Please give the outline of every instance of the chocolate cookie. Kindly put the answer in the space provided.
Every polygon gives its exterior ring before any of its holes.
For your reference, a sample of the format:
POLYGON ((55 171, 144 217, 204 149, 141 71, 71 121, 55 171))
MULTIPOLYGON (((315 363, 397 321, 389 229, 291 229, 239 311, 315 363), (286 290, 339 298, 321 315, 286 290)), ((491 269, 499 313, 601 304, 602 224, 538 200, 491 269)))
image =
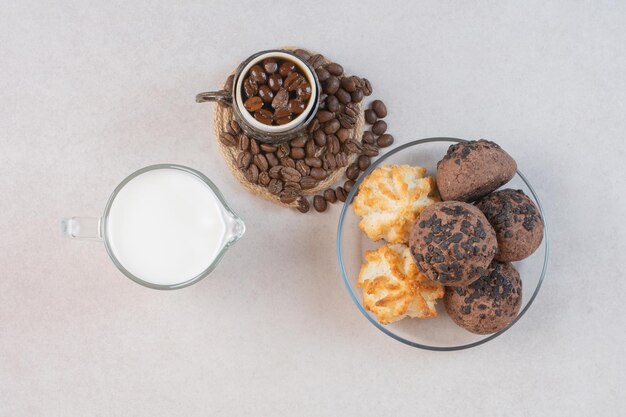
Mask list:
POLYGON ((483 139, 476 141, 463 142, 450 146, 445 156, 437 165, 436 181, 443 201, 453 200, 466 202, 475 200, 495 190, 509 181, 515 174, 517 166, 513 158, 503 150, 495 143, 483 139))
POLYGON ((539 246, 543 238, 544 224, 538 209, 530 198, 520 190, 506 189, 491 193, 478 201, 476 205, 484 214, 495 230, 498 243, 498 249, 494 257, 497 260, 505 262, 521 260, 531 255, 539 246))
POLYGON ((410 247, 419 269, 429 278, 444 285, 455 286, 466 286, 487 273, 486 269, 492 260, 497 248, 497 243, 494 231, 483 214, 474 206, 466 203, 450 201, 437 203, 425 207, 416 220, 412 228, 410 238, 410 247))
POLYGON ((493 261, 489 267, 489 274, 479 279, 466 287, 447 287, 444 297, 444 307, 456 324, 473 333, 480 334, 488 334, 502 330, 514 320, 520 309, 522 298, 522 284, 519 274, 511 264, 493 261))

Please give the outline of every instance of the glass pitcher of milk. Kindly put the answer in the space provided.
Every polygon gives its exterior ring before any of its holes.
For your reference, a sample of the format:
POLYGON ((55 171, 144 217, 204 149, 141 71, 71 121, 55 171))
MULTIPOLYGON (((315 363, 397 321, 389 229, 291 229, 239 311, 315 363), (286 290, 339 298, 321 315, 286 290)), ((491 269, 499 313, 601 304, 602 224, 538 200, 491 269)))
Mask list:
POLYGON ((176 289, 188 286, 207 276, 217 265, 229 247, 241 238, 245 232, 245 224, 228 206, 216 186, 204 174, 185 166, 169 164, 161 164, 146 167, 135 172, 122 181, 112 193, 101 217, 94 218, 74 217, 63 219, 62 230, 64 235, 71 238, 103 241, 110 258, 120 271, 135 282, 154 289, 176 289))

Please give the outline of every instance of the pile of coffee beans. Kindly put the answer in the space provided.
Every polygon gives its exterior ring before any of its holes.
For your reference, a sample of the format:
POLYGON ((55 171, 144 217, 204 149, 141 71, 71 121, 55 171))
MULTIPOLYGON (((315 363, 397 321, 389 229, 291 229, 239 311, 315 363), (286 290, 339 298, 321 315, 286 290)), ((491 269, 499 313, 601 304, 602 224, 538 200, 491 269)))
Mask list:
POLYGON ((279 196, 281 202, 287 204, 296 203, 299 211, 307 213, 312 205, 302 192, 315 188, 339 168, 346 167, 346 181, 339 187, 327 189, 312 198, 313 208, 319 212, 325 211, 330 203, 344 202, 360 173, 370 166, 372 158, 379 154, 379 149, 393 145, 394 137, 387 133, 387 124, 382 120, 387 114, 386 106, 381 100, 374 100, 364 114, 365 120, 372 127, 359 138, 355 138, 355 128, 359 115, 359 104, 364 97, 372 94, 372 87, 369 81, 356 76, 345 76, 342 66, 336 63, 327 63, 321 54, 311 55, 306 51, 297 49, 296 55, 309 62, 314 69, 322 85, 318 112, 307 128, 307 135, 279 144, 261 143, 243 132, 237 122, 233 120, 219 138, 224 145, 237 149, 236 164, 249 182, 266 188, 271 193, 279 196), (354 154, 356 160, 348 164, 354 154))
POLYGON ((303 74, 303 70, 293 61, 274 58, 266 58, 262 63, 253 65, 245 75, 243 80, 241 93, 244 100, 244 108, 258 121, 267 125, 283 125, 288 123, 304 112, 312 93, 312 86, 303 74))

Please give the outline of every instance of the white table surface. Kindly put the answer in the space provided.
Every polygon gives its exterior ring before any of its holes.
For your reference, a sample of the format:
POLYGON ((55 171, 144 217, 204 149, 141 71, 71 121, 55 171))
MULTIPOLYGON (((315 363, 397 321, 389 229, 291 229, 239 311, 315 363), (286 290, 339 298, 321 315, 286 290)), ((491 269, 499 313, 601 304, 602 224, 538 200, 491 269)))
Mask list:
POLYGON ((626 3, 617 1, 525 2, 353 2, 126 2, 17 2, 4 2, 0 16, 0 416, 354 416, 389 415, 624 416, 626 403, 624 278, 626 151, 626 3), (441 353, 416 350, 390 339, 368 323, 351 302, 341 281, 334 251, 338 205, 323 215, 303 215, 273 206, 245 192, 227 172, 211 135, 211 104, 196 105, 194 94, 218 87, 233 65, 256 51, 289 43, 314 48, 343 64, 347 71, 370 78, 377 96, 388 102, 390 130, 399 143, 422 137, 441 136, 494 139, 514 156, 543 199, 551 232, 551 258, 547 278, 533 308, 511 331, 487 344, 464 352, 441 353), (248 231, 210 278, 184 290, 165 292, 145 289, 120 275, 99 243, 61 240, 58 220, 67 215, 99 215, 110 192, 123 177, 142 166, 161 162, 181 163, 202 170, 220 186, 231 205, 247 221, 248 231))

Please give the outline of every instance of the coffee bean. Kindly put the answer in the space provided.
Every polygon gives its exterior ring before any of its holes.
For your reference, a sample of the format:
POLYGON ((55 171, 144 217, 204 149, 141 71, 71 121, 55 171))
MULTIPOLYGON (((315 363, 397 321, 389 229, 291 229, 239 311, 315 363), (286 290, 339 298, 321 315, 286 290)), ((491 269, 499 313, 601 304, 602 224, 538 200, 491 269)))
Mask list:
POLYGON ((354 128, 356 122, 356 118, 347 114, 343 113, 338 116, 338 120, 340 121, 340 124, 343 128, 350 129, 354 128))
POLYGON ((331 74, 329 72, 327 69, 321 67, 315 70, 315 71, 319 81, 322 82, 329 78, 331 74))
POLYGON ((372 93, 372 87, 370 81, 367 79, 363 79, 364 84, 362 89, 365 96, 370 96, 372 93))
POLYGON ((258 154, 254 156, 254 164, 258 167, 260 171, 267 171, 269 168, 269 164, 266 158, 263 154, 258 154))
POLYGON ((291 190, 299 194, 301 190, 301 186, 299 183, 293 182, 288 182, 290 181, 286 182, 285 181, 283 189, 286 190, 291 190))
MULTIPOLYGON (((268 173, 271 178, 274 179, 279 179, 281 176, 281 171, 283 167, 279 165, 276 165, 269 169, 268 173)), ((282 188, 282 183, 281 186, 282 188)))
POLYGON ((371 131, 376 135, 381 135, 385 133, 387 129, 387 123, 383 120, 378 120, 372 127, 371 131))
POLYGON ((262 67, 259 65, 254 65, 249 69, 250 78, 258 84, 265 84, 267 80, 267 75, 264 71, 262 67))
POLYGON ((340 88, 336 91, 335 95, 341 104, 348 104, 351 100, 351 96, 349 92, 342 88, 340 88))
POLYGON ((283 85, 288 91, 295 91, 297 83, 302 77, 299 73, 295 72, 291 72, 285 79, 283 85))
POLYGON ((347 193, 349 193, 355 184, 355 181, 353 180, 349 180, 344 183, 343 188, 347 193))
POLYGON ((296 94, 299 100, 305 101, 309 99, 311 95, 312 91, 312 89, 309 83, 303 80, 303 81, 299 83, 296 90, 296 94))
POLYGON ((302 190, 306 190, 314 188, 317 185, 318 181, 314 178, 311 176, 303 176, 300 182, 300 184, 302 188, 302 190))
POLYGON ((328 134, 332 134, 336 132, 340 129, 341 125, 338 119, 332 119, 330 120, 324 124, 324 133, 328 134))
POLYGON ((280 88, 272 100, 271 105, 276 111, 276 117, 281 118, 289 115, 289 112, 279 114, 277 113, 279 109, 283 109, 287 108, 288 103, 289 99, 289 94, 287 90, 283 88, 280 88))
POLYGON ((224 132, 219 135, 219 138, 220 142, 226 146, 235 146, 237 143, 237 139, 231 134, 224 132))
POLYGON ((354 103, 358 103, 362 101, 364 97, 363 91, 362 90, 358 90, 356 91, 351 93, 351 101, 354 103))
POLYGON ((258 121, 264 124, 271 125, 273 118, 273 113, 266 109, 260 109, 254 113, 254 118, 258 121))
POLYGON ((320 54, 316 54, 316 55, 311 56, 308 61, 311 66, 315 69, 317 69, 322 66, 324 61, 324 57, 320 54))
POLYGON ((314 157, 316 153, 317 149, 315 145, 314 140, 310 139, 309 139, 306 144, 305 147, 305 151, 306 157, 314 157))
POLYGON ((344 167, 348 165, 348 158, 345 152, 339 152, 335 157, 337 164, 338 167, 344 167))
POLYGON ((327 150, 333 154, 338 154, 341 149, 341 145, 338 139, 335 135, 328 135, 327 138, 327 150))
POLYGON ((275 195, 277 195, 281 192, 283 188, 283 184, 281 180, 279 179, 273 178, 270 182, 267 188, 269 192, 275 195))
POLYGON ((226 133, 228 133, 234 136, 238 136, 238 134, 234 131, 229 122, 229 124, 226 125, 226 133))
POLYGON ((297 182, 299 182, 302 177, 302 175, 294 168, 286 166, 283 166, 283 170, 282 168, 281 173, 282 178, 286 181, 297 182))
POLYGON ((359 168, 357 164, 353 163, 346 169, 346 177, 351 180, 355 180, 358 178, 359 172, 359 168))
POLYGON ((341 143, 344 143, 350 138, 351 134, 351 129, 345 128, 340 128, 336 133, 336 135, 341 143))
POLYGON ((326 153, 323 158, 323 161, 326 166, 325 169, 335 170, 337 168, 337 164, 335 156, 331 153, 326 153))
POLYGON ((274 113, 274 117, 278 122, 278 120, 283 119, 291 120, 291 113, 287 107, 286 105, 283 107, 277 108, 274 113))
POLYGON ((378 117, 379 118, 383 118, 387 116, 387 109, 385 104, 380 100, 374 100, 371 105, 371 109, 375 112, 378 117))
POLYGON ((313 135, 314 141, 317 146, 322 147, 326 145, 327 141, 327 139, 326 135, 322 129, 315 131, 313 135))
POLYGON ((297 200, 297 209, 302 213, 307 213, 310 209, 310 204, 307 198, 300 196, 297 200))
POLYGON ((306 61, 306 60, 310 59, 311 55, 306 50, 302 49, 296 49, 294 52, 297 56, 306 61))
POLYGON ((376 139, 375 135, 371 132, 369 131, 367 131, 363 133, 362 140, 365 143, 371 144, 375 144, 376 143, 376 139))
POLYGON ((369 124, 373 125, 378 119, 375 112, 371 109, 367 109, 364 113, 365 121, 369 124))
POLYGON ((271 167, 275 167, 275 166, 279 165, 279 161, 275 154, 273 153, 267 153, 265 156, 268 162, 271 167))
POLYGON ((337 201, 337 197, 335 192, 333 189, 329 188, 330 189, 325 190, 323 194, 323 195, 327 202, 331 203, 335 203, 337 201))
POLYGON ((310 168, 306 163, 304 160, 300 160, 296 161, 296 168, 300 173, 303 177, 308 176, 310 173, 310 168))
POLYGON ((286 157, 290 152, 290 148, 289 144, 285 143, 281 143, 282 144, 279 144, 277 152, 276 150, 276 155, 280 158, 286 157))
POLYGON ((365 144, 363 145, 362 154, 371 157, 378 156, 379 152, 378 148, 374 145, 369 144, 365 144))
POLYGON ((256 155, 260 153, 260 151, 259 142, 255 139, 250 139, 250 152, 254 155, 256 155))
POLYGON ((256 96, 248 98, 244 103, 244 106, 247 110, 251 112, 255 112, 263 108, 263 101, 260 97, 256 96))
POLYGON ((274 74, 270 76, 268 83, 270 89, 274 92, 278 92, 281 88, 283 84, 283 82, 282 77, 278 74, 274 74))
POLYGON ((278 149, 277 145, 265 143, 261 143, 263 144, 260 144, 260 148, 263 152, 270 153, 274 152, 278 149))
POLYGON ((325 170, 321 168, 316 167, 312 167, 311 170, 310 174, 314 179, 319 180, 324 180, 327 176, 327 174, 325 170))
POLYGON ((299 114, 303 113, 306 107, 306 103, 303 102, 298 99, 294 100, 289 100, 288 105, 288 109, 293 113, 299 114))
POLYGON ((311 134, 316 131, 320 128, 320 122, 315 117, 310 123, 307 128, 307 132, 310 134, 311 134))
POLYGON ((360 153, 364 146, 355 140, 351 139, 345 144, 345 148, 348 152, 353 154, 360 153))
POLYGON ((290 141, 290 145, 293 149, 295 147, 298 148, 303 148, 305 145, 308 139, 308 137, 306 136, 300 136, 290 141))
POLYGON ((245 151, 249 149, 250 142, 250 138, 245 134, 241 134, 239 138, 239 143, 238 143, 240 151, 245 151))
POLYGON ((377 145, 382 148, 387 147, 393 144, 394 140, 394 137, 390 134, 382 134, 377 140, 377 145))
POLYGON ((334 113, 330 111, 325 110, 321 110, 317 112, 316 118, 320 123, 324 123, 334 118, 334 113))
POLYGON ((258 91, 258 84, 253 80, 249 77, 244 80, 243 84, 244 92, 245 93, 246 97, 250 98, 256 95, 258 91))
POLYGON ((224 90, 231 92, 233 91, 234 78, 234 74, 232 74, 228 76, 224 84, 224 90))
POLYGON ((266 85, 263 85, 259 87, 258 96, 264 101, 262 102, 270 103, 274 97, 274 94, 270 87, 266 85))
POLYGON ((349 103, 345 106, 344 110, 345 114, 356 118, 359 114, 361 110, 357 104, 355 103, 349 103))
POLYGON ((331 63, 326 66, 327 71, 331 74, 335 76, 338 76, 343 74, 343 67, 340 65, 336 63, 331 63))
POLYGON ((292 72, 296 69, 296 67, 295 63, 288 61, 284 61, 279 67, 279 73, 282 77, 286 77, 292 72))
POLYGON ((242 133, 241 132, 241 130, 240 126, 236 120, 231 120, 229 125, 234 132, 236 134, 242 133))
POLYGON ((252 154, 248 152, 243 152, 238 155, 237 162, 240 169, 247 169, 252 162, 253 158, 252 154))
POLYGON ((336 196, 339 201, 344 202, 346 201, 347 192, 342 188, 344 187, 337 187, 337 188, 335 191, 336 196))
POLYGON ((246 179, 250 182, 255 184, 258 182, 259 174, 259 170, 257 166, 255 165, 250 165, 246 173, 246 179))
POLYGON ((356 92, 357 88, 354 78, 350 77, 343 77, 341 80, 341 87, 346 91, 349 93, 356 92))
POLYGON ((315 195, 313 199, 313 205, 316 211, 320 212, 324 212, 327 208, 327 203, 323 196, 319 195, 315 195))
POLYGON ((339 109, 339 100, 334 95, 330 95, 326 98, 325 102, 326 106, 326 110, 330 111, 331 112, 337 112, 339 109))
POLYGON ((359 170, 364 171, 370 166, 370 159, 368 156, 364 155, 360 155, 357 160, 357 163, 359 170))
POLYGON ((290 204, 297 200, 298 194, 293 191, 294 190, 285 190, 280 193, 279 199, 280 198, 281 203, 286 204, 290 204))
POLYGON ((280 162, 283 167, 283 168, 287 167, 295 169, 295 162, 292 158, 288 157, 284 157, 280 159, 280 162))
POLYGON ((340 79, 335 76, 330 76, 322 85, 322 89, 326 94, 333 95, 337 92, 340 87, 340 79))
POLYGON ((270 176, 269 176, 268 172, 264 171, 259 174, 259 181, 258 179, 259 184, 265 187, 267 187, 269 184, 271 180, 270 176))
POLYGON ((364 87, 365 83, 363 79, 357 76, 352 76, 352 77, 355 81, 355 82, 357 89, 361 89, 364 87))
POLYGON ((293 148, 292 146, 290 154, 293 159, 296 160, 301 160, 305 158, 305 152, 304 148, 293 148))
POLYGON ((319 168, 322 166, 322 162, 321 159, 314 157, 308 157, 304 160, 307 165, 313 168, 319 168))
POLYGON ((276 60, 272 58, 266 58, 263 62, 263 67, 266 72, 272 74, 276 73, 278 70, 278 64, 276 60))

